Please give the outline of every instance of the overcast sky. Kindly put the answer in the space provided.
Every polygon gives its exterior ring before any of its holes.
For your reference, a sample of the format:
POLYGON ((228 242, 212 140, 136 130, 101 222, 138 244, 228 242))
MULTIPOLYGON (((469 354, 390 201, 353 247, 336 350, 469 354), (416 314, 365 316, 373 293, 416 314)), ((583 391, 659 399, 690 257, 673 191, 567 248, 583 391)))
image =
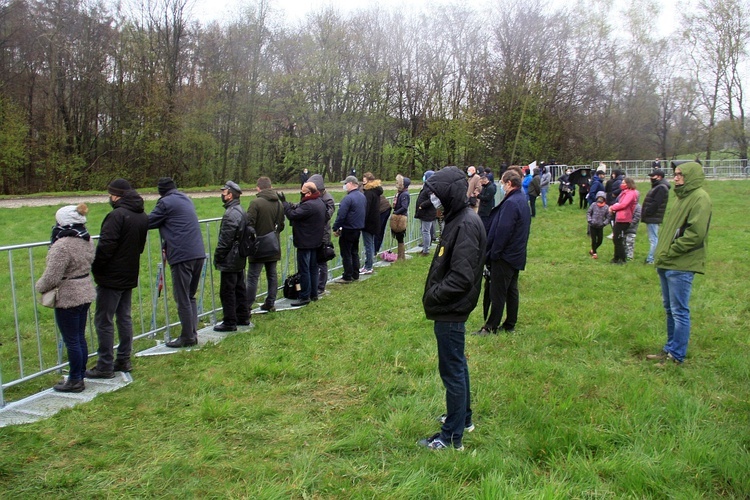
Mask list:
MULTIPOLYGON (((345 14, 356 10, 370 7, 376 5, 388 10, 399 8, 407 12, 434 9, 436 4, 445 2, 431 0, 269 0, 272 9, 283 12, 285 20, 291 24, 301 20, 309 13, 318 11, 325 7, 331 6, 345 14)), ((195 16, 205 22, 216 20, 230 19, 233 12, 237 11, 241 5, 252 4, 252 0, 194 0, 195 4, 193 9, 195 16)), ((657 0, 661 6, 662 14, 656 22, 662 32, 672 32, 678 23, 676 5, 678 0, 657 0)), ((461 0, 460 4, 472 6, 477 10, 482 10, 487 4, 487 0, 461 0)), ((612 0, 615 12, 623 10, 631 4, 631 0, 612 0)), ((569 4, 572 0, 549 0, 552 6, 569 4)), ((497 0, 491 3, 497 4, 497 0)))

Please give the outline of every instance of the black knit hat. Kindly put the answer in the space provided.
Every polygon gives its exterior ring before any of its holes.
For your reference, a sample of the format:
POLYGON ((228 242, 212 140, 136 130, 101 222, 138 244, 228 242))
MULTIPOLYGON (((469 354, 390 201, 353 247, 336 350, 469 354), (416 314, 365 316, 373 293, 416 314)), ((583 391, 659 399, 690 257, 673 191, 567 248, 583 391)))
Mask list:
POLYGON ((159 194, 163 197, 169 190, 176 189, 176 185, 172 178, 168 177, 164 177, 159 179, 157 186, 159 194))
POLYGON ((114 180, 108 185, 107 190, 109 194, 120 197, 124 196, 126 192, 132 190, 131 186, 127 180, 119 178, 114 180))

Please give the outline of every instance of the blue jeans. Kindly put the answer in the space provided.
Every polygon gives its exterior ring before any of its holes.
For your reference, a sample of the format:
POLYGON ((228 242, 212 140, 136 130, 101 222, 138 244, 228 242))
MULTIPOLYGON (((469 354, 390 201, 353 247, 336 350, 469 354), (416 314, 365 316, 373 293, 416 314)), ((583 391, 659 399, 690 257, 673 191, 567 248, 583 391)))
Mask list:
POLYGON ((543 207, 546 209, 547 207, 547 194, 549 190, 549 187, 543 187, 545 188, 541 188, 541 195, 543 207))
POLYGON ((659 224, 646 224, 647 228, 647 232, 650 245, 649 253, 646 259, 647 263, 654 263, 654 255, 655 251, 658 241, 659 224))
POLYGON ((663 305, 666 313, 667 331, 667 342, 663 349, 667 353, 671 354, 677 361, 682 362, 686 356, 691 327, 689 303, 694 273, 687 271, 668 270, 657 268, 657 272, 659 276, 661 285, 663 305))
POLYGON ((131 313, 132 289, 119 290, 98 286, 97 291, 96 306, 94 321, 98 339, 98 360, 96 366, 98 370, 105 372, 113 372, 114 356, 114 320, 116 321, 119 341, 117 351, 117 360, 124 362, 130 360, 133 340, 133 331, 131 313))
POLYGON ((365 261, 364 268, 372 271, 375 249, 375 235, 366 231, 362 231, 363 244, 365 252, 365 261))
POLYGON ((435 321, 434 329, 438 350, 439 372, 446 391, 446 420, 441 429, 441 438, 447 443, 452 443, 456 446, 461 445, 464 428, 472 422, 472 412, 470 404, 470 381, 468 367, 464 351, 465 343, 465 323, 456 323, 435 321))
POLYGON ((55 308, 55 318, 67 350, 69 365, 69 379, 78 381, 84 378, 88 356, 88 350, 85 331, 88 310, 91 303, 87 303, 71 308, 55 308))
POLYGON ((432 232, 433 221, 421 221, 422 248, 422 253, 429 254, 430 250, 430 246, 432 241, 431 230, 432 232))
POLYGON ((297 269, 300 276, 300 289, 299 300, 307 300, 317 296, 318 292, 318 274, 317 249, 297 249, 297 269))

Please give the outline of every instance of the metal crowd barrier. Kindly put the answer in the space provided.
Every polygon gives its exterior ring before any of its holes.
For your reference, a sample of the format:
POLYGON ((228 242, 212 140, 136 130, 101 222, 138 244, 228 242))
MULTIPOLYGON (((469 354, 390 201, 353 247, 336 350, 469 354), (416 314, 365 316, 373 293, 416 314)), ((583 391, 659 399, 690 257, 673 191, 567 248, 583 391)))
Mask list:
MULTIPOLYGON (((0 409, 6 405, 6 391, 16 388, 17 393, 10 394, 15 400, 22 391, 21 385, 48 374, 61 373, 67 366, 65 347, 54 320, 53 310, 41 306, 34 285, 43 272, 49 241, 0 247, 0 255, 5 254, 6 270, 0 269, 0 281, 10 293, 0 304, 0 409)), ((147 243, 141 258, 141 267, 138 286, 133 292, 132 314, 134 333, 134 353, 153 347, 158 335, 169 342, 175 327, 179 333, 179 324, 176 306, 171 298, 171 276, 163 259, 158 231, 150 230, 147 236, 147 243)), ((220 273, 213 268, 213 253, 220 225, 220 218, 200 220, 205 247, 207 252, 200 285, 196 296, 200 320, 207 324, 214 324, 222 309, 218 294, 220 273)), ((292 241, 292 229, 287 223, 282 235, 282 259, 279 264, 280 284, 296 269, 296 254, 292 241)), ((420 221, 413 218, 417 193, 410 193, 409 221, 405 241, 407 248, 421 240, 420 221)), ((96 357, 98 342, 93 324, 95 304, 91 305, 86 333, 91 358, 96 357)), ((340 274, 342 267, 337 245, 334 238, 337 256, 329 265, 329 280, 340 274)), ((394 250, 396 243, 387 227, 381 250, 394 250)), ((265 273, 261 273, 257 301, 262 302, 267 290, 265 273)))

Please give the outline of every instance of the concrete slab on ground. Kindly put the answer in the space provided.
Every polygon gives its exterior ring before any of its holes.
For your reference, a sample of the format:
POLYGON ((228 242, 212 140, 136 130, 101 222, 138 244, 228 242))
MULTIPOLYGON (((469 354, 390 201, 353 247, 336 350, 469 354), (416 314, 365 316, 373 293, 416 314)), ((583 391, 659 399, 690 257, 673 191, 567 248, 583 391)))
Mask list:
POLYGON ((120 372, 115 372, 115 377, 111 379, 85 379, 86 389, 79 393, 68 393, 56 392, 51 388, 18 401, 11 403, 0 409, 0 427, 11 425, 16 425, 35 422, 49 417, 57 413, 62 409, 69 408, 82 403, 89 402, 99 394, 110 392, 123 388, 133 381, 130 373, 120 372))

